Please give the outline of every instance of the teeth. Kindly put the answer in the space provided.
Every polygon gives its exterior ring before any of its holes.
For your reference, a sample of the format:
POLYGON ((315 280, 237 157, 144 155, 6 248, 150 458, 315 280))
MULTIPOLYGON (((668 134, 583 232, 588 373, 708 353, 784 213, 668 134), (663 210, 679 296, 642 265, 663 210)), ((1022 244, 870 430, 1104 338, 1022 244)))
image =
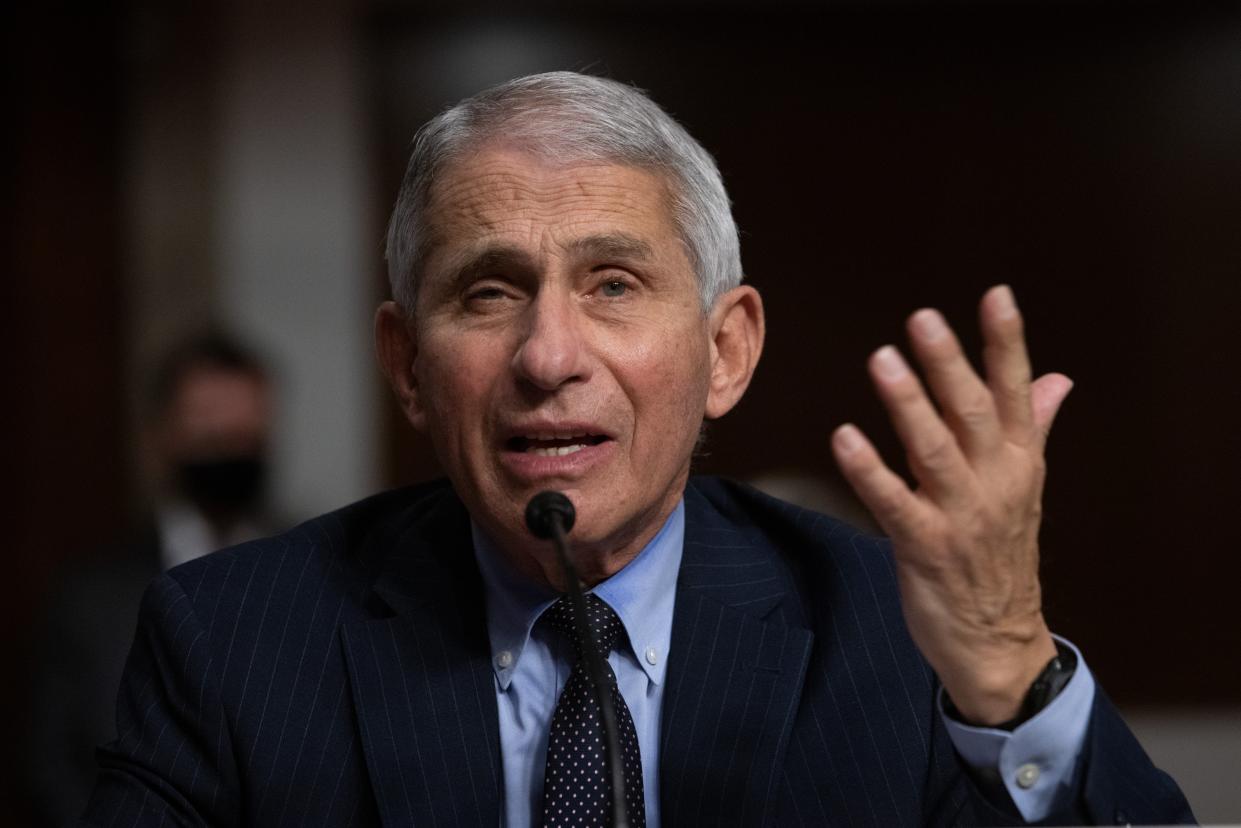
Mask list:
POLYGON ((562 456, 577 452, 585 448, 585 444, 573 444, 573 445, 554 447, 539 447, 531 446, 526 449, 527 453, 532 453, 541 456, 553 457, 554 456, 562 456))
POLYGON ((564 440, 588 436, 587 433, 549 432, 539 432, 541 433, 523 435, 525 439, 541 441, 564 440))

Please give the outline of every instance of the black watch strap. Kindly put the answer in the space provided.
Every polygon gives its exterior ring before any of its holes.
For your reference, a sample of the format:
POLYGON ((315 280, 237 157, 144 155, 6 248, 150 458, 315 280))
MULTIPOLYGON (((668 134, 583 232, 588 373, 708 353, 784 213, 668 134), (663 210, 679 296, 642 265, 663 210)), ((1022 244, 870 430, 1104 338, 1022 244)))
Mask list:
POLYGON ((953 718, 965 724, 992 727, 996 729, 1011 731, 1036 715, 1048 706, 1061 692, 1074 674, 1077 664, 1076 654, 1071 648, 1059 641, 1055 641, 1057 655, 1050 660, 1031 685, 1016 716, 1008 721, 995 725, 977 725, 961 715, 946 693, 944 699, 945 710, 953 718))

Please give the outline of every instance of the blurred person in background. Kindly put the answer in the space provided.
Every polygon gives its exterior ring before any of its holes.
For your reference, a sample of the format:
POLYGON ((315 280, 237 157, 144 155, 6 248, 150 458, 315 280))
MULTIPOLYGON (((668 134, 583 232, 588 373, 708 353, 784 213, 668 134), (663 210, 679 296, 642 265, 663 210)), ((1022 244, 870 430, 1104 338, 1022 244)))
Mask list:
POLYGON ((268 511, 265 483, 274 407, 270 377, 262 361, 244 346, 220 333, 208 333, 184 341, 164 356, 151 382, 144 425, 145 470, 152 500, 127 538, 112 542, 89 561, 63 574, 51 601, 35 658, 28 755, 29 787, 37 819, 44 825, 70 824, 85 806, 96 772, 95 747, 115 737, 115 694, 133 635, 142 591, 157 573, 221 548, 271 533, 281 525, 268 511))

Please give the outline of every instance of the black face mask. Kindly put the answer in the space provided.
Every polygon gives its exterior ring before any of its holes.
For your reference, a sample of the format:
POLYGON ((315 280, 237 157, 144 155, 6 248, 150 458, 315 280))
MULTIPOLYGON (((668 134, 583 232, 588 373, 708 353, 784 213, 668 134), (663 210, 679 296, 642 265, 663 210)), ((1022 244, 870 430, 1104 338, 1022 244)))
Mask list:
POLYGON ((260 504, 266 479, 266 464, 259 455, 240 455, 182 461, 176 465, 178 485, 183 495, 195 505, 210 515, 236 516, 253 509, 260 504))

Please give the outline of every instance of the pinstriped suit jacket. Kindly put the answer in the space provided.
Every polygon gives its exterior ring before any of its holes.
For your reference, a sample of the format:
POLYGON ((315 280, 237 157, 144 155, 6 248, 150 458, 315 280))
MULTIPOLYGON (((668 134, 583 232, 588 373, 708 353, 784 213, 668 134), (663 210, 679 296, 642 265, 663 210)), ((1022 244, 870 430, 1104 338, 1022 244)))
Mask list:
MULTIPOLYGON (((94 825, 499 825, 502 787, 496 704, 479 577, 471 550, 466 512, 446 483, 385 493, 309 522, 284 535, 220 552, 162 575, 148 590, 118 703, 118 740, 99 750, 100 778, 86 817, 94 825)), ((666 825, 910 825, 1002 824, 1013 819, 990 804, 959 765, 933 704, 935 681, 903 627, 890 555, 883 544, 830 519, 716 479, 695 479, 687 489, 685 550, 677 590, 661 746, 662 815, 666 825)), ((1192 818, 1172 780, 1154 768, 1101 693, 1094 709, 1079 797, 1060 821, 1175 821, 1192 818)))

